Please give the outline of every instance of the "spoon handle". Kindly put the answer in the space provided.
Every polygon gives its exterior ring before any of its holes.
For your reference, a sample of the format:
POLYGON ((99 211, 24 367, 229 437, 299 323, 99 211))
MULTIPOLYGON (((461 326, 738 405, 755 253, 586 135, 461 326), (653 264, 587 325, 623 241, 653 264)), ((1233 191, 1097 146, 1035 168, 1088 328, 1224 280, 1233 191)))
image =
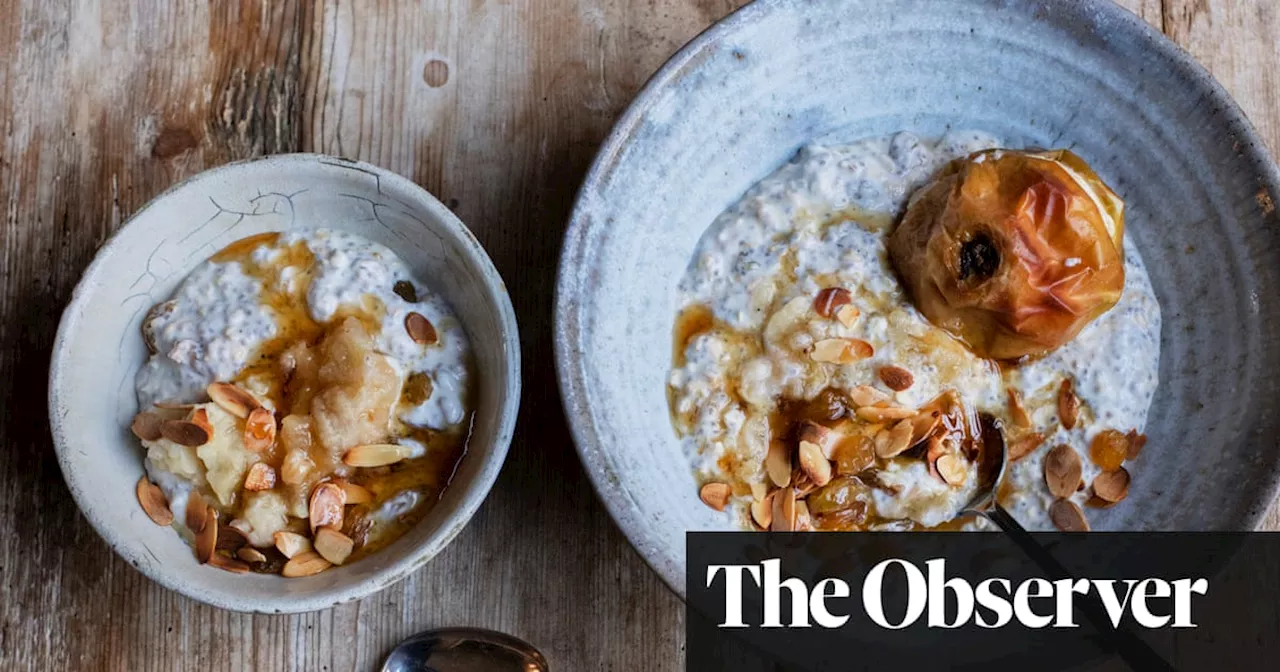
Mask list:
MULTIPOLYGON (((1076 605, 1104 639, 1128 666, 1136 672, 1175 672, 1175 668, 1166 661, 1143 640, 1126 628, 1112 628, 1103 608, 1095 596, 1090 593, 1085 595, 1075 594, 1074 599, 1076 605)), ((1025 553, 1053 579, 1073 579, 1073 575, 996 501, 983 514, 1003 530, 1025 553)))

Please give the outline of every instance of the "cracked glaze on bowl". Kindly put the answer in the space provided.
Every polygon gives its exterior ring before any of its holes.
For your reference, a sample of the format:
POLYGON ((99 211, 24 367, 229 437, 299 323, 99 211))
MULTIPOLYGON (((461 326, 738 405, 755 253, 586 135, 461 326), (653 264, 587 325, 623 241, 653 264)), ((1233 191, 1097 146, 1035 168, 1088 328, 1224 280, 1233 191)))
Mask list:
POLYGON ((557 288, 557 362, 565 405, 581 457, 607 507, 629 539, 675 591, 684 594, 684 531, 715 528, 717 520, 699 500, 693 475, 671 426, 665 394, 677 285, 701 234, 718 214, 810 140, 850 140, 902 130, 936 134, 950 127, 990 131, 1013 146, 1069 147, 1085 157, 1126 200, 1129 230, 1147 262, 1164 315, 1159 389, 1150 412, 1148 447, 1136 464, 1130 498, 1112 511, 1089 511, 1095 529, 1240 529, 1253 527, 1276 494, 1280 428, 1280 341, 1273 329, 1280 318, 1280 223, 1273 202, 1280 197, 1280 175, 1257 136, 1227 94, 1188 56, 1133 15, 1109 3, 1020 0, 759 0, 718 24, 685 47, 652 79, 606 140, 581 190, 565 242, 557 288))
POLYGON ((505 286, 485 252, 464 225, 435 198, 407 179, 368 164, 318 155, 296 154, 270 157, 214 168, 173 187, 142 209, 100 250, 77 287, 60 323, 51 367, 50 412, 55 447, 68 486, 84 514, 113 549, 150 578, 185 595, 222 608, 269 613, 311 611, 369 595, 396 582, 437 554, 461 531, 489 491, 506 457, 520 395, 520 352, 515 317, 505 286), (351 231, 389 247, 453 307, 472 341, 479 381, 475 423, 467 452, 441 500, 418 525, 388 547, 361 561, 300 580, 253 574, 241 576, 196 564, 193 550, 171 529, 154 525, 136 502, 135 484, 143 473, 144 451, 127 428, 137 409, 133 380, 147 354, 139 328, 148 308, 167 297, 194 267, 230 242, 258 233, 320 227, 351 231))

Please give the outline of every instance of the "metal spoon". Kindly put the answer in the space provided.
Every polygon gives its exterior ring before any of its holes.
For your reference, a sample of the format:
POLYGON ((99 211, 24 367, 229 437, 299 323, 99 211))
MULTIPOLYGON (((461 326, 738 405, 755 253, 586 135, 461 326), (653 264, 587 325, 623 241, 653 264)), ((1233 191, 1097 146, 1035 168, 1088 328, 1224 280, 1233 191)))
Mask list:
POLYGON ((382 672, 547 672, 549 667, 543 655, 535 647, 520 639, 503 633, 477 628, 446 628, 425 631, 409 637, 395 647, 383 663, 382 672))
MULTIPOLYGON (((983 438, 982 463, 978 466, 979 484, 974 496, 958 515, 980 515, 996 525, 1016 543, 1053 580, 1075 578, 1037 540, 1000 505, 996 495, 1005 475, 1007 464, 1007 445, 1001 424, 992 416, 984 415, 980 418, 983 438)), ((1075 596, 1077 606, 1111 648, 1133 670, 1173 671, 1176 670, 1144 641, 1128 630, 1112 628, 1099 601, 1093 594, 1075 596)))

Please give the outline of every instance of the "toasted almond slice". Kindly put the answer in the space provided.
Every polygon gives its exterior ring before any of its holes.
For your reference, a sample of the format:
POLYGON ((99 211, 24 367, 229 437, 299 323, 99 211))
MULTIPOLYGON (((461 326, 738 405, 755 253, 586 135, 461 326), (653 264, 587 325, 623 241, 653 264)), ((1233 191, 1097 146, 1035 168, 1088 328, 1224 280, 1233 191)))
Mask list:
POLYGON ((869 406, 888 401, 890 399, 889 395, 880 390, 868 385, 862 385, 854 388, 848 393, 848 397, 853 404, 858 407, 869 406))
POLYGON ((343 462, 350 466, 359 467, 376 467, 394 464, 408 457, 411 452, 411 447, 395 444, 370 444, 353 447, 343 457, 343 462))
POLYGON ((1063 427, 1069 430, 1074 428, 1078 419, 1080 401, 1074 392, 1074 384, 1072 378, 1064 378, 1059 388, 1058 401, 1058 409, 1060 421, 1063 427))
POLYGON ((1016 461, 1030 454, 1044 442, 1046 437, 1042 434, 1037 432, 1024 435, 1011 441, 1008 447, 1008 458, 1010 462, 1016 461))
POLYGON ((313 544, 316 552, 320 554, 324 559, 334 565, 342 565, 350 555, 354 547, 354 542, 351 538, 332 527, 320 527, 316 532, 313 544))
POLYGON ((155 441, 162 438, 161 426, 165 421, 157 414, 149 411, 145 411, 136 415, 131 426, 131 430, 136 437, 145 441, 155 441))
POLYGON ((163 526, 171 525, 174 520, 174 516, 169 506, 168 500, 162 490, 144 475, 138 482, 136 488, 136 494, 140 504, 144 511, 155 524, 163 526))
POLYGON ((886 422, 896 420, 901 420, 914 417, 919 413, 915 410, 906 408, 890 406, 860 406, 856 411, 856 415, 860 418, 869 422, 886 422))
POLYGON ((796 492, 791 488, 783 488, 774 494, 772 515, 771 530, 777 532, 789 532, 795 530, 796 502, 796 492))
POLYGON ((1079 506, 1070 500, 1066 499, 1057 499, 1050 505, 1049 512, 1051 520, 1058 529, 1065 532, 1082 532, 1091 530, 1088 522, 1079 506))
POLYGON ((909 419, 903 419, 894 424, 890 429, 883 430, 877 435, 876 450, 877 456, 883 459, 895 457, 910 448, 914 425, 913 421, 909 419), (882 434, 885 439, 879 439, 882 434))
POLYGON ((710 482, 703 485, 700 490, 700 498, 706 505, 718 511, 723 511, 728 504, 732 491, 731 486, 725 483, 717 482, 710 482))
POLYGON ((208 562, 211 566, 230 572, 238 574, 244 574, 250 571, 249 565, 238 559, 225 556, 220 553, 213 553, 208 562))
POLYGON ((795 531, 813 531, 812 518, 808 509, 806 502, 802 500, 798 500, 795 505, 796 516, 795 531))
POLYGON ((835 430, 811 421, 806 420, 801 422, 796 435, 799 442, 808 442, 817 445, 826 459, 831 459, 836 446, 843 435, 835 430))
POLYGON ((850 304, 842 306, 836 309, 835 316, 838 321, 847 328, 852 328, 860 316, 860 310, 855 306, 850 304))
POLYGON ((247 539, 247 535, 253 531, 252 525, 247 520, 239 518, 236 518, 229 522, 227 526, 235 530, 247 539))
POLYGON ((318 485, 313 489, 309 504, 309 521, 313 534, 317 528, 324 526, 330 526, 341 528, 343 520, 343 508, 345 504, 345 493, 339 486, 331 482, 325 482, 318 485))
POLYGON ((250 412, 245 422, 242 438, 246 449, 255 452, 263 452, 269 449, 275 442, 277 431, 275 418, 271 411, 264 408, 257 408, 250 412))
POLYGON ((289 578, 297 578, 315 575, 330 568, 332 564, 314 551, 306 551, 294 556, 286 562, 281 571, 282 576, 289 578))
POLYGON ((287 558, 292 559, 298 555, 312 550, 313 546, 311 540, 307 537, 297 533, 285 531, 278 531, 274 533, 273 538, 276 548, 287 558))
POLYGON ((1006 387, 1007 400, 1010 417, 1014 425, 1021 428, 1031 428, 1032 422, 1026 410, 1019 392, 1014 387, 1006 387))
POLYGON ((904 368, 892 365, 880 367, 878 371, 879 376, 886 386, 895 391, 903 391, 908 389, 914 384, 914 376, 910 371, 904 368))
POLYGON ((208 443, 212 435, 211 428, 186 420, 167 420, 161 423, 160 429, 162 437, 184 446, 191 447, 197 447, 208 443))
POLYGON ((1096 495, 1092 495, 1086 502, 1086 507, 1104 509, 1111 508, 1117 504, 1114 502, 1110 502, 1096 495))
POLYGON ((154 407, 166 410, 189 410, 195 407, 196 405, 192 403, 188 403, 172 401, 160 401, 153 404, 154 407))
POLYGON ((912 432, 910 440, 910 446, 914 447, 932 435, 937 428, 941 423, 941 412, 935 409, 930 411, 920 413, 912 419, 912 432))
POLYGON ((1081 480, 1082 470, 1082 462, 1077 452, 1067 444, 1059 444, 1050 450, 1045 458, 1043 468, 1044 476, 1049 492, 1056 497, 1063 498, 1068 497, 1075 492, 1081 480))
POLYGON ((760 502, 766 498, 768 494, 768 485, 763 482, 754 482, 750 485, 752 493, 753 501, 760 502))
POLYGON ((852 295, 847 289, 840 287, 830 287, 819 291, 814 301, 813 310, 822 317, 829 318, 835 316, 838 309, 852 302, 852 295))
POLYGON ((1127 495, 1130 482, 1130 474, 1122 467, 1116 470, 1101 473, 1094 479, 1093 486, 1094 495, 1110 503, 1116 503, 1122 501, 1127 495))
POLYGON ((234 552, 248 543, 247 537, 241 530, 228 524, 220 524, 220 528, 217 535, 215 550, 225 550, 229 552, 234 552))
POLYGON ((771 526, 773 518, 773 506, 774 494, 770 494, 760 501, 753 501, 750 508, 752 517, 755 523, 762 529, 769 530, 771 526))
POLYGON ((1126 460, 1132 460, 1138 457, 1145 446, 1147 441, 1147 437, 1136 430, 1131 430, 1126 435, 1128 442, 1128 446, 1126 454, 1126 460))
POLYGON ((209 509, 202 495, 199 492, 193 491, 189 493, 186 505, 185 516, 184 521, 186 526, 192 533, 197 535, 205 528, 209 521, 207 515, 209 509))
POLYGON ((787 487, 791 482, 791 473, 792 469, 790 451, 789 447, 785 441, 775 439, 770 441, 769 447, 765 459, 765 468, 770 480, 778 487, 787 487))
POLYGON ((251 466, 245 479, 244 488, 251 491, 264 491, 272 489, 276 482, 276 471, 269 465, 262 462, 257 462, 251 466))
POLYGON ((345 495, 345 505, 363 504, 373 501, 373 495, 371 491, 361 486, 342 479, 335 479, 333 482, 337 484, 343 491, 345 495))
POLYGON ((825 486, 832 479, 832 467, 830 462, 819 445, 808 441, 800 441, 798 451, 798 461, 801 469, 811 482, 818 487, 825 486))
POLYGON ((950 485, 955 486, 963 485, 967 477, 967 470, 964 463, 958 456, 951 454, 944 454, 935 461, 934 466, 943 481, 950 485))
POLYGON ((236 551, 237 558, 249 563, 262 563, 267 561, 267 557, 260 551, 250 546, 245 546, 236 551))
POLYGON ((225 410, 239 418, 247 418, 251 411, 262 406, 252 395, 233 384, 224 382, 215 382, 207 386, 206 391, 211 400, 225 410))
POLYGON ((214 555, 218 538, 217 511, 211 506, 207 508, 206 523, 201 531, 195 535, 195 547, 198 563, 203 564, 208 563, 214 555))
POLYGON ((857 339, 848 339, 833 338, 816 341, 810 353, 810 358, 814 361, 824 363, 849 364, 871 357, 874 353, 874 349, 868 342, 857 339))
POLYGON ((937 468, 936 462, 942 457, 948 454, 945 443, 939 435, 932 435, 929 439, 925 457, 928 473, 939 481, 946 482, 937 468))
POLYGON ((432 345, 438 342, 438 334, 434 326, 426 317, 416 312, 411 312, 406 316, 405 323, 405 327, 408 334, 413 341, 419 344, 426 345, 432 345))

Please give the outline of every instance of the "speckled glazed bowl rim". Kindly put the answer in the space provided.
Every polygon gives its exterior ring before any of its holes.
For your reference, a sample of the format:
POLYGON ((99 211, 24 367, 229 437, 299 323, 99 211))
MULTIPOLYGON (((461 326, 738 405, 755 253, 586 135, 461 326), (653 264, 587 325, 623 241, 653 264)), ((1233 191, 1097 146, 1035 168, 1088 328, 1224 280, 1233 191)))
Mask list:
POLYGON ((50 424, 60 467, 75 502, 95 530, 117 554, 162 586, 212 606, 231 610, 261 613, 298 613, 324 609, 366 597, 393 585, 426 564, 452 542, 472 518, 495 483, 506 458, 517 419, 521 390, 520 340, 514 310, 504 282, 483 247, 462 221, 430 192, 401 175, 365 162, 316 153, 294 153, 259 157, 228 163, 197 173, 169 187, 137 211, 100 247, 75 288, 61 318, 53 348, 49 382, 50 424), (72 466, 66 452, 72 450, 60 415, 59 381, 66 366, 66 343, 89 307, 85 303, 85 288, 96 282, 128 226, 171 196, 203 181, 212 181, 243 168, 265 163, 282 172, 313 163, 337 164, 363 172, 417 199, 441 230, 458 241, 465 264, 477 270, 485 285, 484 290, 491 305, 498 307, 496 317, 503 345, 502 377, 505 383, 489 458, 482 465, 457 506, 421 544, 361 580, 326 590, 290 597, 288 603, 267 603, 250 595, 198 591, 176 579, 176 574, 140 561, 139 555, 86 500, 82 473, 72 466))
MULTIPOLYGON (((648 81, 616 123, 598 151, 578 193, 564 240, 555 295, 555 362, 566 416, 580 457, 600 499, 631 544, 677 595, 684 596, 684 564, 656 551, 645 526, 619 478, 600 449, 601 443, 588 393, 587 372, 578 354, 584 328, 578 314, 586 288, 577 282, 581 260, 607 225, 592 223, 589 211, 647 114, 678 82, 694 79, 709 52, 748 25, 792 0, 758 0, 732 13, 701 33, 674 54, 648 81)), ((1218 81, 1186 52, 1134 14, 1108 0, 1077 0, 1060 10, 1081 17, 1103 17, 1120 34, 1143 40, 1157 55, 1168 60, 1216 106, 1221 109, 1226 125, 1233 128, 1242 154, 1261 176, 1260 187, 1280 188, 1280 173, 1248 119, 1218 81)), ((1280 471, 1271 472, 1272 488, 1262 488, 1250 507, 1248 520, 1241 520, 1240 527, 1254 530, 1280 492, 1280 471)), ((1007 9, 1014 11, 1033 8, 1035 0, 1009 0, 1007 9)))

